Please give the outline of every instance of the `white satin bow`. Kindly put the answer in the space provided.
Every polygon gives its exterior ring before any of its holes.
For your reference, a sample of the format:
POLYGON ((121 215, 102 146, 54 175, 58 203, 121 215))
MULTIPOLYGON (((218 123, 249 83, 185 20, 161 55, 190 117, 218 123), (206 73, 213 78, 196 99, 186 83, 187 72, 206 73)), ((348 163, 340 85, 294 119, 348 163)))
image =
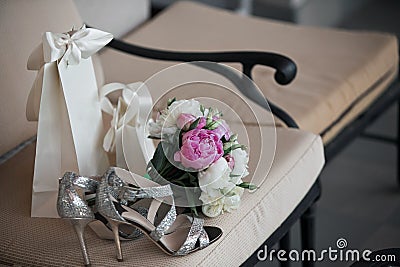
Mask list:
POLYGON ((59 33, 45 32, 43 39, 43 43, 44 61, 47 63, 55 61, 61 58, 66 61, 68 65, 76 65, 80 63, 81 58, 88 58, 99 50, 112 40, 112 34, 91 28, 87 28, 84 24, 80 29, 71 31, 66 33, 59 33))
POLYGON ((146 165, 154 153, 155 149, 153 142, 147 136, 145 127, 148 115, 151 113, 153 105, 152 98, 145 84, 139 82, 129 84, 113 83, 107 84, 102 87, 100 91, 101 101, 101 109, 106 113, 112 116, 111 125, 104 138, 103 143, 104 150, 108 152, 116 152, 116 166, 123 168, 128 168, 135 173, 144 174, 146 170, 146 165), (116 105, 112 104, 107 95, 122 89, 122 94, 118 99, 116 105))
MULTIPOLYGON (((132 118, 127 118, 126 113, 128 107, 131 102, 133 106, 138 104, 136 91, 135 84, 128 85, 124 85, 116 83, 111 83, 113 84, 108 84, 103 87, 102 90, 107 91, 111 88, 118 90, 122 90, 122 96, 119 97, 116 105, 113 105, 107 97, 103 96, 101 100, 101 109, 106 113, 112 116, 111 125, 104 138, 103 147, 105 151, 110 152, 115 152, 116 135, 118 130, 122 128, 125 125, 129 125, 134 126, 135 124, 132 118)), ((131 114, 134 116, 135 114, 131 114)))

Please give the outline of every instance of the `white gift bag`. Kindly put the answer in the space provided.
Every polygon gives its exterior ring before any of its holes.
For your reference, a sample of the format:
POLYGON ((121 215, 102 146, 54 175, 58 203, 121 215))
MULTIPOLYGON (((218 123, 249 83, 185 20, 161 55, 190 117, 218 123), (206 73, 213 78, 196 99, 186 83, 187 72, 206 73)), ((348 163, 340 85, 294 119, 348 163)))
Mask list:
POLYGON ((105 152, 102 148, 103 125, 97 86, 91 56, 113 39, 111 34, 83 26, 82 28, 66 33, 56 33, 46 32, 43 36, 43 42, 31 55, 28 61, 28 69, 39 71, 30 93, 27 105, 27 119, 31 121, 38 121, 36 153, 33 182, 31 214, 32 217, 58 217, 56 206, 58 190, 58 181, 65 171, 74 171, 85 176, 98 175, 103 174, 108 167, 108 160, 105 152))
POLYGON ((153 156, 155 149, 153 141, 146 136, 146 122, 153 108, 153 100, 147 87, 142 81, 130 84, 112 83, 104 85, 100 90, 101 106, 102 111, 112 116, 110 127, 104 138, 103 145, 104 150, 108 152, 115 152, 115 162, 117 167, 123 168, 140 175, 146 175, 146 166, 153 156), (123 91, 115 104, 112 104, 108 96, 117 91, 123 91))

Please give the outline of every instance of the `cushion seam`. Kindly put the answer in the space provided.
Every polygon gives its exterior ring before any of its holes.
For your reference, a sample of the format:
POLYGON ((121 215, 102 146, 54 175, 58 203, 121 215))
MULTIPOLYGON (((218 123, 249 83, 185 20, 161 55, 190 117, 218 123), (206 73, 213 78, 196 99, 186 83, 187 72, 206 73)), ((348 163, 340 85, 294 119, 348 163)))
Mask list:
MULTIPOLYGON (((379 85, 383 83, 390 75, 394 73, 396 67, 395 65, 390 68, 390 70, 385 73, 371 86, 359 96, 351 102, 346 109, 328 126, 320 133, 321 137, 325 137, 323 136, 328 133, 331 129, 343 120, 363 99, 375 91, 375 89, 379 88, 379 85)), ((382 90, 384 91, 374 99, 376 99, 386 90, 382 90)), ((394 78, 392 82, 396 79, 394 78)))

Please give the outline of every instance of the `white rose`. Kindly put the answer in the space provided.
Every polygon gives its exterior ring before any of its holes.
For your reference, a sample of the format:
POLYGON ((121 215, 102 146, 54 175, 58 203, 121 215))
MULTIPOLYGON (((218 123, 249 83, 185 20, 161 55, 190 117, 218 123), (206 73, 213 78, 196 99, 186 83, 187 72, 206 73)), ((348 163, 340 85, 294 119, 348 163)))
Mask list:
POLYGON ((208 168, 205 171, 199 172, 198 177, 199 183, 200 189, 201 187, 202 192, 206 193, 210 198, 214 199, 221 196, 221 190, 231 191, 235 185, 230 182, 230 173, 231 171, 225 159, 222 157, 219 159, 208 168))
POLYGON ((223 211, 231 212, 232 210, 236 210, 239 206, 241 201, 241 197, 244 191, 244 188, 238 187, 236 187, 227 194, 225 196, 223 199, 224 202, 223 207, 223 211))
POLYGON ((169 135, 172 135, 179 130, 176 123, 178 118, 180 114, 184 113, 191 114, 197 118, 203 115, 201 112, 200 107, 201 104, 197 101, 192 99, 190 100, 182 100, 176 101, 171 104, 168 109, 163 110, 155 122, 152 120, 149 121, 148 128, 150 135, 156 137, 161 138, 161 132, 164 138, 169 135))
POLYGON ((169 113, 165 118, 165 122, 164 127, 176 127, 176 123, 179 116, 179 115, 183 113, 190 114, 197 118, 203 115, 200 108, 201 104, 197 101, 193 99, 189 100, 179 100, 174 102, 170 105, 168 109, 169 113))
POLYGON ((231 212, 239 208, 241 200, 241 197, 244 191, 244 189, 236 186, 236 187, 228 192, 224 189, 220 190, 220 196, 216 198, 212 198, 202 191, 201 198, 199 199, 203 201, 202 210, 203 214, 209 217, 215 217, 225 212, 231 212), (221 192, 227 192, 225 195, 221 192))
POLYGON ((154 120, 150 119, 148 123, 148 129, 149 133, 151 136, 160 138, 161 136, 162 125, 160 125, 157 120, 156 123, 154 120))
POLYGON ((221 158, 206 170, 199 173, 199 184, 202 191, 200 199, 203 203, 202 210, 204 214, 209 217, 215 217, 224 212, 225 211, 230 212, 238 208, 240 204, 241 197, 243 193, 244 189, 236 186, 231 180, 230 173, 231 171, 228 164, 224 158, 221 158))
POLYGON ((233 157, 234 161, 234 167, 231 173, 232 177, 232 182, 236 184, 238 184, 240 180, 241 179, 245 177, 249 174, 248 169, 248 163, 249 159, 248 155, 246 151, 240 148, 239 148, 232 151, 231 152, 231 156, 233 157))
POLYGON ((215 217, 219 215, 223 212, 223 207, 224 203, 223 199, 219 199, 215 201, 208 204, 203 205, 202 207, 202 211, 205 216, 211 217, 215 217))

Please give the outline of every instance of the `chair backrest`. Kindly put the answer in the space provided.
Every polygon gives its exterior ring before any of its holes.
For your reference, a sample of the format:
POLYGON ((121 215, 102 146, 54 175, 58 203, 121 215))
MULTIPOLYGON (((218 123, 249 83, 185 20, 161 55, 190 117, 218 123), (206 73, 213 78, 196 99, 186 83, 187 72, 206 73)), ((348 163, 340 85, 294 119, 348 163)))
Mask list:
POLYGON ((99 29, 112 33, 114 37, 119 38, 127 33, 148 19, 150 15, 150 0, 116 0, 112 1, 108 0, 74 0, 77 8, 84 22, 99 29))
POLYGON ((4 0, 0 0, 0 33, 1 39, 0 54, 0 155, 10 150, 25 140, 36 134, 36 123, 27 121, 25 114, 26 110, 26 104, 29 92, 36 76, 36 72, 27 70, 27 59, 34 48, 41 42, 42 34, 47 31, 62 32, 70 29, 74 26, 78 27, 82 25, 82 21, 78 12, 72 0, 42 0, 38 1, 22 0, 16 0, 10 1, 4 0))

